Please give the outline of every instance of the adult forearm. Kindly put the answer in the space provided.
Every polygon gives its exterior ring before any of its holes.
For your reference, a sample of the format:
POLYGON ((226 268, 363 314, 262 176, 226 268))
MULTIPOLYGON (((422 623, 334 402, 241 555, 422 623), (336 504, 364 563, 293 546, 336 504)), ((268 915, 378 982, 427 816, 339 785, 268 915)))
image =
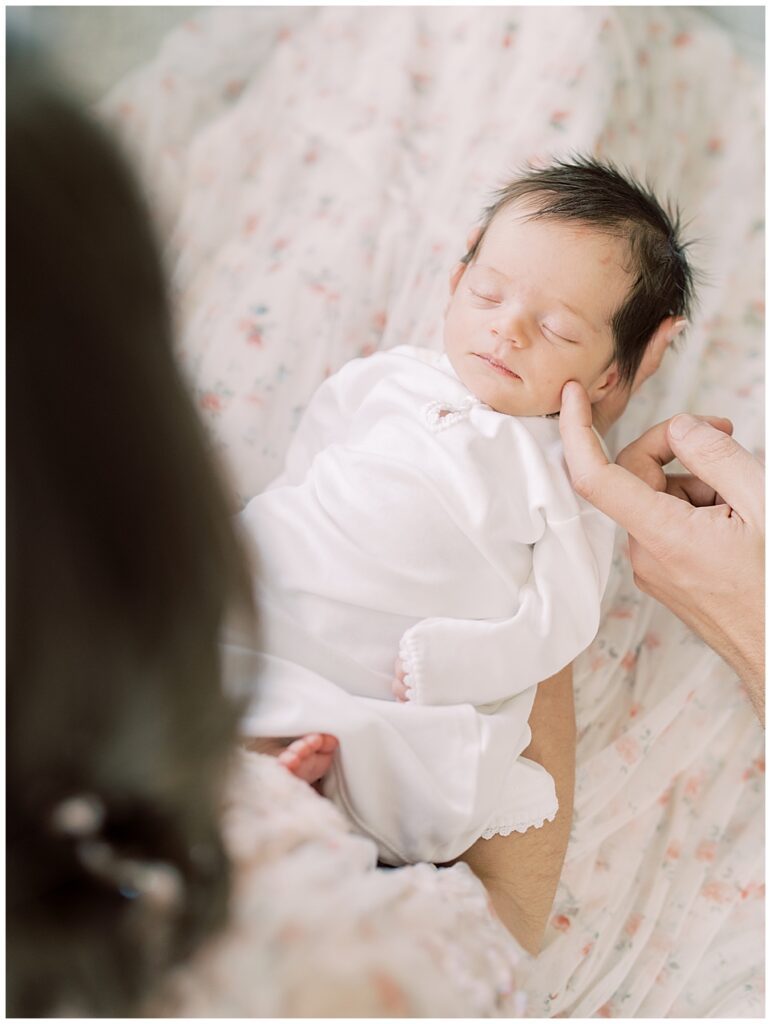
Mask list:
POLYGON ((572 667, 569 667, 539 685, 530 719, 532 742, 522 755, 544 766, 554 778, 559 806, 555 820, 526 832, 478 840, 462 858, 485 884, 497 914, 521 945, 530 953, 537 954, 540 950, 561 873, 572 823, 575 771, 576 728, 572 684, 572 667))
POLYGON ((651 558, 648 553, 632 540, 629 545, 638 586, 666 606, 707 643, 739 676, 761 725, 765 727, 765 664, 763 612, 764 604, 764 585, 760 560, 749 564, 744 574, 744 586, 736 592, 725 595, 718 592, 715 600, 711 591, 695 583, 690 587, 683 583, 677 584, 651 558))

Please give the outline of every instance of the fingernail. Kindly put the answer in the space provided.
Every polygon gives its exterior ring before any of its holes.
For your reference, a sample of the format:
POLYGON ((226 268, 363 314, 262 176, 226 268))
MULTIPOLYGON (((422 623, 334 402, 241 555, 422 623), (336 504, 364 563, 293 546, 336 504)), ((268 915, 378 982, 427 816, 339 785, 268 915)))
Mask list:
POLYGON ((680 440, 684 438, 699 422, 697 419, 689 414, 679 414, 673 418, 669 426, 669 432, 673 438, 680 440))

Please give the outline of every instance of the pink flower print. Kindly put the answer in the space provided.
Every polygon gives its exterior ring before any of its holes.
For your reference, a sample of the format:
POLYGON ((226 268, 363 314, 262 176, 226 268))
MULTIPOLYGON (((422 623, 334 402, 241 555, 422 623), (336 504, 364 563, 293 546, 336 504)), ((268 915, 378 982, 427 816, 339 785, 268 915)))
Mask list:
POLYGON ((512 41, 512 35, 509 31, 503 36, 502 44, 503 48, 510 48, 512 41))
POLYGON ((643 67, 647 67, 650 62, 650 58, 648 53, 646 49, 641 49, 637 51, 637 62, 638 66, 643 67))
POLYGON ((706 148, 707 153, 712 156, 720 154, 723 150, 723 139, 717 136, 713 136, 707 141, 706 148))
POLYGON ((278 42, 284 42, 291 38, 292 34, 291 30, 286 27, 282 27, 278 32, 276 37, 278 42))
POLYGON ((263 343, 263 336, 262 331, 253 321, 246 319, 242 319, 239 323, 240 329, 246 333, 246 343, 258 347, 262 347, 263 343))
POLYGON ((672 795, 673 789, 673 785, 670 785, 660 796, 657 801, 659 805, 666 806, 670 803, 672 795))
POLYGON ((375 331, 383 331, 387 322, 387 314, 385 310, 378 310, 373 314, 372 321, 372 326, 375 331))
POLYGON ((627 620, 633 618, 633 613, 632 609, 624 606, 617 606, 609 611, 608 616, 610 618, 627 620))
POLYGON ((613 1014, 612 1013, 612 1003, 608 1001, 600 1007, 597 1011, 597 1016, 605 1018, 611 1018, 613 1014))
POLYGON ((413 90, 420 95, 426 92, 432 80, 430 75, 420 72, 413 72, 410 74, 413 90))
POLYGON ((590 668, 591 672, 595 672, 606 665, 608 661, 607 655, 599 654, 594 656, 590 662, 590 668))
POLYGON ((698 797, 703 787, 706 777, 703 771, 687 778, 684 789, 684 795, 688 798, 694 799, 698 797))
POLYGON ((643 642, 644 645, 647 649, 652 650, 661 646, 661 640, 659 634, 653 631, 648 631, 645 635, 643 642))
POLYGON ((633 703, 629 710, 629 718, 636 718, 641 710, 641 705, 637 703, 633 703))
POLYGON ((552 919, 552 926, 556 929, 562 932, 567 932, 571 926, 571 921, 566 915, 563 914, 557 915, 552 919))
POLYGON ((233 100, 239 97, 245 86, 245 80, 234 79, 227 83, 224 90, 224 94, 227 99, 233 100))
POLYGON ((621 661, 621 667, 626 671, 631 671, 635 666, 637 661, 638 655, 636 651, 629 651, 621 661))
POLYGON ((312 164, 316 162, 318 158, 318 150, 316 147, 312 147, 307 150, 303 157, 303 162, 307 165, 312 164))
POLYGON ((289 243, 288 239, 283 237, 279 237, 273 241, 272 246, 273 253, 281 251, 287 247, 289 243))
POLYGON ((681 854, 681 845, 679 841, 673 840, 668 846, 665 852, 665 859, 675 861, 679 859, 681 854))
POLYGON ((586 958, 591 952, 594 946, 594 942, 590 941, 582 947, 581 952, 582 957, 586 958))
POLYGON ((564 129, 566 122, 570 115, 570 111, 562 110, 557 110, 552 112, 550 119, 550 123, 551 127, 560 130, 564 129))
POLYGON ((626 764, 631 765, 638 761, 641 754, 640 746, 637 740, 631 736, 623 736, 616 741, 614 745, 616 750, 620 757, 626 764))
POLYGON ((764 774, 765 770, 765 760, 762 756, 758 758, 753 762, 755 767, 759 773, 764 774))
POLYGON ((245 220, 243 226, 243 233, 247 236, 251 236, 260 223, 261 218, 259 214, 250 214, 245 220))
POLYGON ((713 841, 704 840, 698 846, 695 853, 696 860, 707 863, 713 863, 717 854, 717 844, 713 841))
POLYGON ((750 882, 747 887, 739 887, 739 891, 740 899, 743 901, 751 897, 756 898, 763 898, 765 889, 765 887, 754 882, 750 882))
POLYGON ((674 37, 673 42, 674 47, 682 47, 690 44, 693 38, 686 32, 680 32, 674 37))
POLYGON ((199 402, 200 408, 208 412, 218 413, 222 411, 222 400, 216 393, 210 392, 206 392, 200 397, 199 402))
POLYGON ((643 920, 643 915, 634 912, 629 918, 624 926, 624 930, 628 936, 633 937, 637 932, 643 920))
POLYGON ((727 883, 718 881, 713 881, 705 884, 702 888, 701 893, 709 902, 724 904, 730 902, 734 893, 734 888, 727 883))
POLYGON ((362 346, 359 350, 360 356, 364 357, 368 357, 374 354, 377 350, 375 345, 369 343, 362 346))
POLYGON ((671 952, 672 936, 663 934, 658 930, 654 930, 651 935, 648 944, 649 949, 657 952, 666 954, 671 952))
POLYGON ((372 974, 372 981, 384 1009, 388 1010, 391 1015, 400 1016, 409 1016, 409 1002, 404 992, 391 975, 385 972, 379 971, 372 974))

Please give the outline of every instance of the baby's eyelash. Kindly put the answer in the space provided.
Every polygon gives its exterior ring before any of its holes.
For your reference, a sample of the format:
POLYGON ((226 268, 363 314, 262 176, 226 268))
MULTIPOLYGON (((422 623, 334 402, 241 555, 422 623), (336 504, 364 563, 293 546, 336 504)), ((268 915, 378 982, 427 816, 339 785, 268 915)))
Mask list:
POLYGON ((496 297, 484 294, 477 291, 472 288, 469 289, 474 296, 489 302, 497 303, 501 301, 496 297))
POLYGON ((545 324, 542 324, 542 329, 561 340, 571 344, 579 344, 572 339, 567 338, 559 334, 545 324))

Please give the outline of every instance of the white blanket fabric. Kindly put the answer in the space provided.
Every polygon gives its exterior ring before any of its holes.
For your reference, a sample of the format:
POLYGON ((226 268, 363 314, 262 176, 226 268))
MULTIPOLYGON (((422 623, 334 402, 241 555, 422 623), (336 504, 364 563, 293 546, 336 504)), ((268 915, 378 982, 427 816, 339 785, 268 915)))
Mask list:
POLYGON ((340 739, 340 754, 325 789, 377 843, 387 863, 448 862, 480 838, 520 831, 553 819, 558 807, 552 779, 539 765, 519 757, 530 741, 529 719, 537 684, 570 663, 595 637, 613 548, 614 524, 574 493, 562 455, 558 421, 549 417, 508 417, 483 404, 458 378, 447 356, 407 345, 348 363, 317 390, 293 438, 282 475, 246 506, 240 520, 253 548, 261 649, 271 656, 260 663, 253 711, 241 726, 247 736, 288 736, 285 703, 295 711, 291 726, 299 732, 330 731, 340 739), (407 671, 409 707, 395 704, 391 688, 397 651, 407 671), (311 672, 320 677, 314 694, 311 672))
MULTIPOLYGON (((728 38, 691 8, 459 8, 225 8, 203 13, 171 35, 155 60, 119 84, 102 106, 137 159, 160 221, 174 283, 182 359, 237 493, 246 501, 276 475, 302 410, 322 379, 353 357, 406 342, 438 348, 436 312, 444 302, 447 275, 490 192, 523 161, 582 151, 613 158, 681 202, 702 279, 699 309, 685 341, 634 401, 617 431, 616 448, 665 416, 684 409, 731 416, 737 439, 756 453, 762 450, 763 200, 763 96, 761 75, 735 54, 728 38)), ((618 542, 598 637, 577 667, 578 771, 574 829, 544 951, 524 978, 534 1016, 762 1016, 763 735, 733 674, 668 612, 639 593, 632 582, 622 534, 618 542)))

